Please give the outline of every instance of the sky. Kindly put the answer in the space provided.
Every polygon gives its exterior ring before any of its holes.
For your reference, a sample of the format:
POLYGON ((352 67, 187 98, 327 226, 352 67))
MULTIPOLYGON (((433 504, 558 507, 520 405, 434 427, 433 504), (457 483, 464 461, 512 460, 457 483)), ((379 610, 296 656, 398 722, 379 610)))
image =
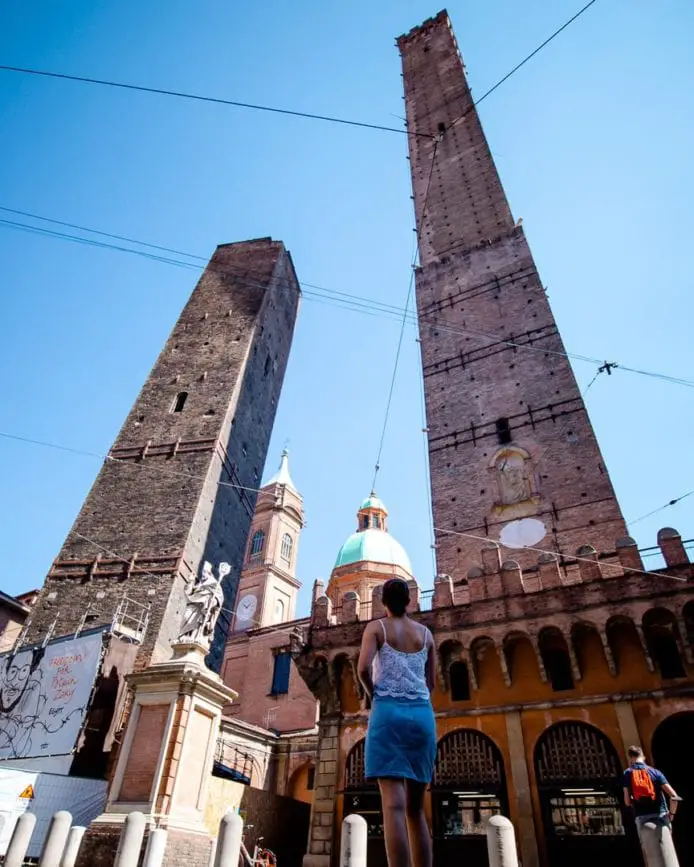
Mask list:
MULTIPOLYGON (((407 294, 414 236, 406 136, 0 71, 0 205, 208 256, 219 243, 270 235, 289 247, 301 281, 403 307, 407 294)), ((481 118, 513 211, 522 221, 566 346, 570 352, 686 379, 694 378, 691 333, 694 114, 692 104, 694 6, 688 1, 601 0, 480 105, 481 118)), ((0 63, 191 92, 401 127, 403 110, 399 57, 393 40, 440 9, 423 0, 233 3, 214 0, 27 1, 0 5, 0 63)), ((136 256, 25 232, 0 223, 1 433, 106 454, 193 287, 196 273, 136 256)), ((270 477, 288 440, 292 475, 305 500, 306 524, 299 546, 300 612, 306 612, 313 580, 329 577, 339 546, 356 527, 355 511, 370 489, 400 329, 397 320, 358 313, 306 296, 302 304, 265 473, 270 477)), ((630 522, 694 488, 694 389, 618 370, 595 380, 586 402, 626 518, 630 522)), ((15 594, 41 585, 99 469, 100 459, 0 437, 0 544, 4 569, 0 590, 15 594)), ((390 531, 406 546, 422 588, 431 587, 433 572, 416 333, 406 326, 377 491, 390 509, 390 531)), ((581 0, 451 0, 448 7, 474 95, 480 95, 581 7, 581 0)), ((686 539, 694 536, 693 496, 631 527, 640 547, 655 546, 658 527, 675 526, 686 539)), ((578 384, 586 388, 597 366, 574 361, 578 384)), ((41 224, 0 211, 0 218, 41 224)))

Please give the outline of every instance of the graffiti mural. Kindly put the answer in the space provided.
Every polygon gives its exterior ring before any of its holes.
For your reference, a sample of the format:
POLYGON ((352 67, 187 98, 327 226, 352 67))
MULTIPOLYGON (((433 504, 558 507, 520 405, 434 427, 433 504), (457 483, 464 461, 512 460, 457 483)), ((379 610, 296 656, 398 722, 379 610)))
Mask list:
POLYGON ((0 656, 0 761, 68 755, 74 748, 79 734, 101 658, 102 631, 95 633, 51 642, 45 647, 33 647, 0 656))

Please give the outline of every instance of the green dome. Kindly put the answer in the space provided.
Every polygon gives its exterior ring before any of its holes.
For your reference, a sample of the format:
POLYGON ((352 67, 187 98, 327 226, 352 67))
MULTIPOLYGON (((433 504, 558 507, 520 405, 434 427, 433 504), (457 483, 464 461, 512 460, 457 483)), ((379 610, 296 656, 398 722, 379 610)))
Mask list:
POLYGON ((376 496, 372 493, 367 499, 363 501, 362 505, 360 506, 360 510, 369 509, 381 510, 387 514, 387 510, 384 503, 376 496))
MULTIPOLYGON (((351 535, 342 546, 338 553, 334 568, 336 568, 363 561, 368 561, 390 565, 396 565, 404 569, 407 573, 412 574, 412 567, 408 556, 403 547, 388 533, 383 530, 371 528, 351 535)), ((367 505, 361 508, 369 508, 367 505)))

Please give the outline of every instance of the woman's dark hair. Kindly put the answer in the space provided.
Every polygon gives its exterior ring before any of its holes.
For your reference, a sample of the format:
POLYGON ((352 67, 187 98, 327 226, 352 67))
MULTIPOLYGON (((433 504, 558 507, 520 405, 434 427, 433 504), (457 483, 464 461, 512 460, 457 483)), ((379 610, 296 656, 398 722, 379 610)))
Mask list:
POLYGON ((403 580, 398 578, 394 578, 387 581, 383 587, 382 600, 383 604, 390 612, 393 616, 400 617, 404 615, 410 601, 410 594, 408 584, 403 580))

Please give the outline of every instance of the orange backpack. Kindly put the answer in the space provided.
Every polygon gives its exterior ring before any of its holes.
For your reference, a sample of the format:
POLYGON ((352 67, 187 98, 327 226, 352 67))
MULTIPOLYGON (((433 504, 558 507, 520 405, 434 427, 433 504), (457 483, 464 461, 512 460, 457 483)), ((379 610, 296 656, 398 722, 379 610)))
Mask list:
POLYGON ((653 780, 647 768, 634 768, 631 774, 631 793, 635 801, 656 800, 656 793, 653 780))

